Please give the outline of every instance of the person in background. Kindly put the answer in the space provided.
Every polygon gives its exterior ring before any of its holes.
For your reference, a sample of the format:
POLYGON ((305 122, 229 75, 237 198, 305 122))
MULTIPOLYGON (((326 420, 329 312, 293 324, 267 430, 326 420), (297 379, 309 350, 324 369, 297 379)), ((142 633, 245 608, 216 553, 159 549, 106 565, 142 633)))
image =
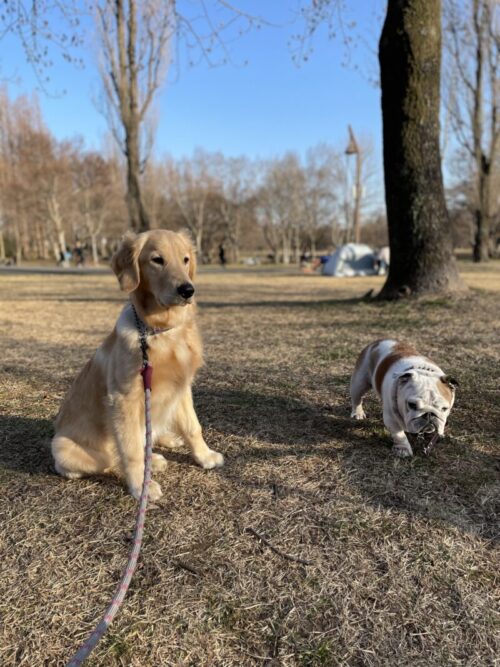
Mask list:
POLYGON ((225 268, 226 264, 226 259, 225 250, 223 244, 220 244, 219 249, 219 261, 222 268, 225 268))
POLYGON ((76 266, 79 267, 83 267, 85 259, 84 256, 84 249, 82 243, 79 241, 77 241, 74 249, 74 253, 73 253, 76 260, 76 266))

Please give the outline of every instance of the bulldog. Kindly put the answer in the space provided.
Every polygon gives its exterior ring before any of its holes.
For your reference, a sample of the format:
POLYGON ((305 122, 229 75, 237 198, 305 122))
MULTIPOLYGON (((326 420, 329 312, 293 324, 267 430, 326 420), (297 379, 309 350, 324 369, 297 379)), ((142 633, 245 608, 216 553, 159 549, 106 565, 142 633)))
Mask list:
POLYGON ((431 442, 427 449, 443 434, 448 416, 455 400, 455 390, 458 384, 455 380, 445 375, 441 368, 429 359, 421 355, 410 345, 394 340, 378 340, 365 347, 358 358, 350 383, 350 392, 352 403, 351 417, 360 420, 366 417, 362 404, 362 398, 372 388, 379 394, 383 405, 383 420, 393 439, 393 451, 396 456, 407 457, 414 455, 407 434, 417 434, 418 437, 431 442))

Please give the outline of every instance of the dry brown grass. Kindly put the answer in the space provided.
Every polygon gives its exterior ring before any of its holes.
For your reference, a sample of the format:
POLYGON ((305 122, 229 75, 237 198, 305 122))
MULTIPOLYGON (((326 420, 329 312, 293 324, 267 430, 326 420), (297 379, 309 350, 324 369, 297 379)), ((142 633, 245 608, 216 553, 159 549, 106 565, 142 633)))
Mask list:
MULTIPOLYGON (((499 263, 480 268, 463 263, 463 273, 474 291, 456 302, 437 299, 388 305, 355 300, 380 280, 371 279, 340 280, 279 274, 204 274, 199 279, 200 319, 205 341, 206 364, 196 384, 195 399, 208 443, 226 454, 227 466, 208 473, 192 465, 186 452, 166 453, 171 465, 159 478, 165 497, 149 514, 141 563, 121 613, 88 664, 95 667, 220 666, 313 666, 462 665, 482 667, 499 663, 498 530, 499 503, 498 408, 500 281, 499 263), (388 334, 410 339, 462 382, 447 438, 428 459, 394 460, 380 418, 380 406, 372 399, 367 404, 369 419, 362 423, 350 421, 346 385, 358 351, 371 340, 388 334), (260 543, 250 527, 283 553, 313 562, 309 566, 286 559, 260 543)), ((123 303, 113 278, 100 276, 0 276, 0 305, 2 316, 0 402, 2 406, 0 462, 1 508, 0 547, 0 665, 62 666, 97 621, 113 593, 126 558, 134 517, 134 501, 115 480, 99 478, 69 483, 54 475, 48 449, 52 418, 72 377, 111 327, 123 303)))

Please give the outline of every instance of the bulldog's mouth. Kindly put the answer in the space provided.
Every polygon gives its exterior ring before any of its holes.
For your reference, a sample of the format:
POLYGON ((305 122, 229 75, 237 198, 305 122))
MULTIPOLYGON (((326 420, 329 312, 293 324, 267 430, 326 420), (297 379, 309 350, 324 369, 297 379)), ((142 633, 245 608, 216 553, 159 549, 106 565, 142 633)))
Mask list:
POLYGON ((415 434, 413 435, 422 434, 431 434, 440 431, 440 423, 437 417, 433 415, 428 415, 417 417, 411 420, 409 425, 408 432, 415 434))
POLYGON ((415 449, 420 449, 424 455, 429 455, 439 439, 439 433, 435 430, 432 432, 427 432, 421 431, 418 433, 406 433, 411 445, 415 449))

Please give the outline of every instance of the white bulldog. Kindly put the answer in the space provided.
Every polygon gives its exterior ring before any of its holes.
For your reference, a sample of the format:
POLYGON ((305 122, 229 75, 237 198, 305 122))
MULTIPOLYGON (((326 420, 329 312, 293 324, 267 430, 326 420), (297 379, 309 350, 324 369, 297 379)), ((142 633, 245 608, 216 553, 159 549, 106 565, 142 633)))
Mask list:
POLYGON ((458 383, 447 376, 436 364, 420 354, 412 346, 393 340, 378 340, 366 347, 359 356, 351 379, 350 390, 352 405, 352 417, 363 420, 366 416, 362 406, 362 398, 372 387, 380 395, 383 405, 383 420, 393 439, 393 452, 400 457, 412 456, 413 452, 407 434, 418 434, 432 439, 428 449, 444 431, 447 419, 455 399, 455 389, 458 383))

